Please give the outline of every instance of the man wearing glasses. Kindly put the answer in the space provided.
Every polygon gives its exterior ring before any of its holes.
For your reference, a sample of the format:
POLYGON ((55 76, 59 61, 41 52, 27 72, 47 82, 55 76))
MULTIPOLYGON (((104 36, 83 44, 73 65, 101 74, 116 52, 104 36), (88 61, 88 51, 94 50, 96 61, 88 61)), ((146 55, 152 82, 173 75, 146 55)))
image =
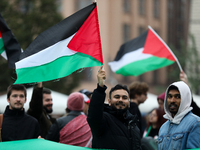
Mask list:
POLYGON ((180 81, 172 84, 167 88, 164 103, 164 107, 165 113, 164 118, 168 119, 168 121, 162 125, 159 132, 158 145, 158 150, 171 150, 175 149, 177 150, 188 149, 199 148, 200 146, 200 117, 199 117, 195 115, 191 112, 192 108, 190 106, 192 99, 192 97, 190 89, 187 84, 182 81, 180 81))

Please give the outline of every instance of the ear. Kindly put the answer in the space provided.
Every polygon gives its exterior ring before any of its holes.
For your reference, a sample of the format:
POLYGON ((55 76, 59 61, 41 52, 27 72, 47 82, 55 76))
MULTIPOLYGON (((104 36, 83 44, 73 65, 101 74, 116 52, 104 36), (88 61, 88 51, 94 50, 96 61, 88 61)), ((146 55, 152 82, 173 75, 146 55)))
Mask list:
POLYGON ((109 97, 108 102, 109 106, 111 106, 111 99, 109 97))
POLYGON ((7 102, 10 103, 9 97, 8 99, 7 97, 7 102))
POLYGON ((25 98, 25 104, 27 102, 27 98, 25 98))

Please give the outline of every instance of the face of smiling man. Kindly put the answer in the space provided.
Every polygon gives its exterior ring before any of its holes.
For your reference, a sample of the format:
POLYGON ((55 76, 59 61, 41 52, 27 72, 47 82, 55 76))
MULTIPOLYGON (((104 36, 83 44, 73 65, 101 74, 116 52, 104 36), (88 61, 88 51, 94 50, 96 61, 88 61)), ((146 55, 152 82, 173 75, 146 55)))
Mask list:
POLYGON ((178 111, 181 101, 181 99, 180 92, 177 90, 173 89, 169 91, 167 97, 168 108, 170 112, 172 115, 172 117, 174 117, 178 111))
POLYGON ((128 109, 128 108, 130 104, 129 99, 129 95, 127 91, 122 89, 118 89, 120 90, 116 90, 112 92, 111 97, 108 101, 109 102, 109 106, 110 106, 116 109, 128 109))

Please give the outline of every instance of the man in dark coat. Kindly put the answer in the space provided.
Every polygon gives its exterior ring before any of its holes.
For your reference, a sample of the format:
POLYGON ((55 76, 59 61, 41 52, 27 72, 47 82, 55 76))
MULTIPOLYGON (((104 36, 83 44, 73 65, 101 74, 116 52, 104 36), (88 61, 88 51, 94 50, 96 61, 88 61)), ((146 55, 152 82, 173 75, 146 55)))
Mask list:
POLYGON ((50 116, 50 112, 51 114, 53 110, 52 109, 53 103, 52 99, 51 92, 49 89, 43 88, 42 83, 41 81, 40 83, 36 84, 38 85, 34 87, 32 96, 27 113, 28 114, 32 116, 38 120, 41 132, 41 137, 44 139, 48 131, 51 126, 56 120, 50 116))
POLYGON ((141 145, 140 132, 136 124, 136 117, 131 114, 128 110, 130 104, 129 93, 127 86, 117 85, 111 89, 109 94, 108 105, 104 104, 105 98, 106 96, 105 91, 107 87, 104 84, 106 78, 105 71, 103 71, 102 66, 97 75, 98 81, 97 89, 94 90, 90 103, 87 120, 91 129, 93 137, 92 144, 92 148, 110 149, 127 150, 141 150, 141 145))
POLYGON ((40 135, 40 131, 38 121, 34 118, 26 114, 24 108, 23 109, 24 104, 26 101, 26 88, 22 85, 16 84, 8 87, 7 96, 7 100, 9 104, 9 106, 7 106, 3 115, 3 120, 1 133, 2 141, 8 141, 19 140, 36 138, 40 135))

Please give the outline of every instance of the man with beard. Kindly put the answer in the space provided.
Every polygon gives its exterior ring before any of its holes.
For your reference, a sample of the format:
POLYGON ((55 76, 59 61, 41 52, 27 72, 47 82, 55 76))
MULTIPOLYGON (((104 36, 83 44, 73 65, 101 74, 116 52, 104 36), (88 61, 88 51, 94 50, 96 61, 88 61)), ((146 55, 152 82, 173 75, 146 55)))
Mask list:
POLYGON ((3 115, 3 120, 1 133, 2 141, 6 141, 19 140, 27 139, 38 138, 40 131, 39 125, 37 120, 34 118, 26 114, 24 109, 23 107, 26 101, 26 88, 22 85, 16 84, 8 87, 7 92, 7 100, 9 104, 9 106, 7 106, 3 115))
POLYGON ((41 132, 41 137, 45 138, 46 135, 48 131, 51 126, 51 125, 57 120, 53 118, 48 114, 52 113, 53 109, 52 111, 53 102, 52 99, 51 92, 49 89, 43 88, 42 83, 41 81, 40 83, 36 84, 38 85, 34 87, 32 96, 27 113, 28 114, 34 117, 38 120, 40 126, 41 132))
POLYGON ((168 87, 166 91, 166 94, 164 102, 164 107, 165 113, 164 118, 168 119, 168 121, 162 125, 159 132, 158 143, 158 150, 170 150, 174 149, 178 150, 189 149, 199 148, 200 146, 199 138, 200 136, 200 117, 199 117, 195 115, 191 112, 192 108, 190 106, 192 99, 191 91, 190 90, 187 84, 182 81, 178 81, 180 82, 175 82, 168 87))
POLYGON ((126 86, 120 85, 118 84, 110 89, 109 95, 108 104, 104 104, 105 98, 106 97, 105 90, 108 88, 104 84, 106 77, 105 72, 101 67, 97 75, 98 83, 97 87, 94 91, 90 103, 88 113, 87 120, 92 132, 93 137, 92 144, 92 148, 103 149, 136 150, 141 150, 141 145, 140 132, 136 124, 136 117, 131 114, 128 110, 130 103, 129 92, 126 86))

